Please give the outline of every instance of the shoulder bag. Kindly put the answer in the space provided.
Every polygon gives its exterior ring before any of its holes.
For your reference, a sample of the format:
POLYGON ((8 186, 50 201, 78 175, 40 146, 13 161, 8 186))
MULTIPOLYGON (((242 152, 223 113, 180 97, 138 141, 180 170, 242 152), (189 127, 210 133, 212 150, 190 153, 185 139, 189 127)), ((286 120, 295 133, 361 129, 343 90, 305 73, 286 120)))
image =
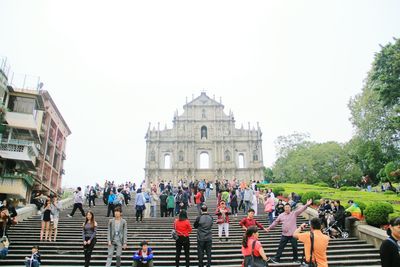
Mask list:
POLYGON ((311 246, 310 253, 310 257, 309 262, 305 261, 303 257, 303 263, 299 266, 302 267, 316 267, 318 266, 317 263, 312 261, 313 250, 314 246, 314 236, 312 232, 310 232, 311 246))
POLYGON ((245 255, 243 267, 268 267, 268 263, 267 262, 263 260, 263 258, 258 256, 254 256, 254 250, 257 240, 253 241, 252 246, 251 255, 247 256, 246 257, 245 255))

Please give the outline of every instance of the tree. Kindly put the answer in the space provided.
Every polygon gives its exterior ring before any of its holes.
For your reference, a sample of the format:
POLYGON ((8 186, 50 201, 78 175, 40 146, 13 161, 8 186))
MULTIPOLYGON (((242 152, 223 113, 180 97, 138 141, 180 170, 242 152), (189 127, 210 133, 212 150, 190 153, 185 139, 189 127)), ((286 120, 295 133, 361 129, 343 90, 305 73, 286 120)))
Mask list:
POLYGON ((273 180, 274 176, 273 178, 273 172, 271 168, 264 168, 264 179, 265 181, 269 181, 269 182, 273 180))
POLYGON ((375 59, 373 65, 373 70, 372 74, 371 79, 374 83, 374 89, 378 92, 380 101, 384 104, 382 105, 392 107, 390 106, 398 105, 400 101, 400 40, 395 38, 393 39, 395 40, 394 44, 390 43, 385 46, 381 46, 382 50, 375 55, 375 59))
POLYGON ((307 133, 301 133, 293 132, 295 133, 285 136, 280 136, 275 140, 275 144, 277 153, 277 157, 286 156, 292 150, 300 146, 308 145, 308 141, 310 137, 311 136, 307 133))

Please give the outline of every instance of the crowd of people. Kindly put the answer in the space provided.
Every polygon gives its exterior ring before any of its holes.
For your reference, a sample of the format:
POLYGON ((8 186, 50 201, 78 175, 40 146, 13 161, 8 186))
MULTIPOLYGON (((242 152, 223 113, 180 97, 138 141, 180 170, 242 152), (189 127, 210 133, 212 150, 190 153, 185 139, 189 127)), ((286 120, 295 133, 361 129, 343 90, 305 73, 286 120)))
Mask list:
MULTIPOLYGON (((212 228, 215 223, 218 228, 218 242, 229 242, 229 228, 232 216, 237 216, 241 212, 246 215, 239 223, 244 232, 242 243, 243 267, 250 266, 254 261, 279 263, 285 246, 291 242, 293 262, 299 264, 298 241, 304 243, 304 260, 309 263, 313 262, 323 267, 328 265, 326 253, 330 238, 335 237, 333 228, 327 233, 323 234, 322 229, 327 228, 335 221, 337 229, 349 230, 350 224, 361 217, 361 210, 354 201, 349 201, 350 207, 345 210, 339 201, 321 200, 318 209, 319 216, 310 220, 309 224, 303 224, 297 228, 297 219, 312 203, 311 199, 304 205, 296 207, 301 198, 293 192, 287 201, 277 199, 271 189, 259 190, 255 180, 249 184, 232 179, 214 183, 206 180, 197 180, 187 183, 180 180, 176 186, 170 182, 151 183, 148 187, 144 182, 137 187, 133 182, 117 185, 111 181, 106 181, 103 188, 98 185, 86 186, 84 192, 79 186, 74 193, 74 205, 67 217, 73 217, 78 209, 84 219, 82 226, 82 242, 85 266, 90 266, 91 256, 97 241, 97 223, 94 212, 89 209, 96 204, 96 199, 100 198, 107 207, 106 217, 110 217, 107 227, 107 239, 108 249, 106 266, 111 266, 113 257, 115 253, 116 266, 120 266, 122 250, 128 247, 127 231, 128 227, 127 222, 123 217, 123 210, 132 200, 135 211, 136 222, 141 223, 149 217, 175 217, 172 227, 176 234, 175 245, 176 249, 175 262, 178 267, 183 249, 186 266, 190 266, 190 235, 194 228, 197 229, 197 248, 198 266, 211 266, 213 237, 212 228), (269 257, 258 238, 260 229, 267 234, 278 225, 283 225, 280 240, 276 254, 269 257), (216 193, 217 205, 215 211, 209 211, 207 200, 214 189, 216 193), (187 211, 191 206, 199 213, 192 226, 187 211), (254 216, 265 214, 269 224, 266 228, 254 216), (86 213, 83 208, 84 203, 90 207, 86 213), (352 215, 346 217, 347 211, 352 215), (207 261, 203 263, 205 254, 207 261)), ((34 195, 33 202, 40 210, 41 219, 40 242, 57 242, 57 227, 62 206, 55 195, 51 198, 34 195)), ((6 201, 1 205, 0 228, 4 236, 0 242, 0 257, 6 257, 9 244, 7 232, 17 214, 16 209, 6 201)), ((142 240, 132 258, 132 266, 153 266, 154 255, 148 241, 142 240)), ((389 262, 387 251, 395 250, 393 246, 399 240, 400 230, 400 219, 391 222, 391 226, 388 231, 389 239, 382 244, 381 253, 387 259, 381 263, 389 262)), ((40 266, 41 258, 38 246, 33 246, 31 255, 25 259, 25 266, 40 266)), ((399 266, 390 264, 382 266, 399 266)), ((397 264, 397 259, 392 256, 397 264)))

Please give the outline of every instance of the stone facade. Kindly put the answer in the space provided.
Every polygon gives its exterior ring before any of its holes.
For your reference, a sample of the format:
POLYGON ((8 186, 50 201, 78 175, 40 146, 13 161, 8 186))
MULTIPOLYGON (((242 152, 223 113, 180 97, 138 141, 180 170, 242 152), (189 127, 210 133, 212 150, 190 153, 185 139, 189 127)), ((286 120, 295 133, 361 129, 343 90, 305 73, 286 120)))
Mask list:
POLYGON ((203 91, 200 96, 183 106, 184 110, 182 116, 176 112, 173 121, 173 128, 161 130, 159 124, 157 128, 151 129, 150 124, 146 136, 146 157, 145 176, 147 186, 150 182, 171 181, 175 183, 181 179, 185 181, 197 179, 231 179, 235 177, 239 180, 263 180, 263 160, 261 130, 257 123, 257 129, 250 129, 250 122, 246 130, 243 126, 239 129, 235 128, 235 120, 232 112, 225 114, 223 105, 207 96, 203 91))

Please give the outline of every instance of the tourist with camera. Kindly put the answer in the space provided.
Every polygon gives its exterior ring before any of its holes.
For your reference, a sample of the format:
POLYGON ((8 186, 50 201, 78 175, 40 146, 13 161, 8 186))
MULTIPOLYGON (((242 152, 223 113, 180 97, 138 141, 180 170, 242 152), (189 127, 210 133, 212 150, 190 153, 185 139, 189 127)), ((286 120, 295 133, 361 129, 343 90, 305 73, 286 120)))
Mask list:
POLYGON ((305 261, 302 266, 309 266, 328 267, 327 254, 327 249, 330 238, 326 235, 321 232, 321 222, 319 218, 313 218, 310 222, 310 224, 303 223, 300 227, 297 228, 293 234, 293 237, 304 243, 305 261), (302 233, 309 225, 310 227, 310 232, 306 232, 302 233))

